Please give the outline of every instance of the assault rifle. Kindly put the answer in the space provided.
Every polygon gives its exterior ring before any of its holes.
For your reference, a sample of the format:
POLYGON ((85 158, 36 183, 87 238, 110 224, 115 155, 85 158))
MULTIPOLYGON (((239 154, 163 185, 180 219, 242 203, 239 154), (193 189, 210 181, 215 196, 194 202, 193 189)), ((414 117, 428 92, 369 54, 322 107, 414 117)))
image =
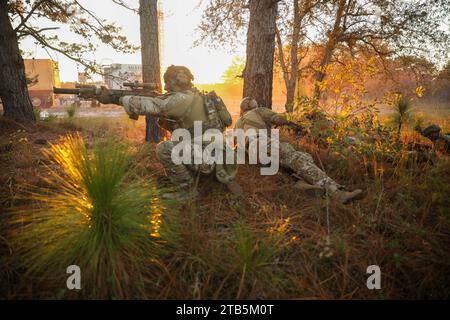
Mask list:
POLYGON ((288 121, 287 125, 297 136, 301 136, 305 135, 307 131, 304 126, 301 125, 297 123, 292 121, 288 121))
MULTIPOLYGON (((157 84, 149 83, 138 83, 136 82, 132 83, 128 82, 123 84, 124 87, 127 87, 131 89, 109 89, 103 86, 99 87, 92 85, 83 85, 77 84, 75 88, 58 88, 54 87, 53 90, 55 94, 65 94, 76 95, 82 99, 93 99, 98 100, 101 96, 101 100, 104 100, 106 95, 108 101, 112 104, 117 104, 120 98, 124 96, 144 96, 153 97, 162 96, 164 95, 157 91, 159 87, 157 84)), ((130 119, 136 120, 138 119, 138 115, 130 115, 130 119)))

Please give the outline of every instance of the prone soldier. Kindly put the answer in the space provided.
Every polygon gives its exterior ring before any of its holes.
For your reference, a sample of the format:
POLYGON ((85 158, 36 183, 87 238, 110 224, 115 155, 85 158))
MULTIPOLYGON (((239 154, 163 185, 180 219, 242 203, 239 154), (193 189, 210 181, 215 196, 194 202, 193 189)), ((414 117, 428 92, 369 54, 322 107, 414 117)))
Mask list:
MULTIPOLYGON (((321 194, 328 193, 332 198, 341 203, 345 204, 360 197, 363 191, 359 189, 349 192, 342 189, 345 189, 326 174, 326 173, 316 166, 310 154, 301 151, 295 150, 293 146, 286 142, 279 142, 279 148, 280 166, 293 171, 296 176, 302 179, 296 183, 296 188, 309 193, 317 193, 321 194)), ((296 124, 287 120, 284 115, 274 112, 268 108, 260 107, 255 99, 248 97, 243 99, 240 105, 240 117, 235 125, 235 129, 242 129, 246 131, 250 129, 259 130, 269 130, 274 126, 286 126, 297 129, 301 129, 296 124)))
POLYGON ((436 125, 431 125, 423 129, 419 126, 417 126, 414 128, 416 132, 420 133, 423 136, 427 138, 432 142, 436 149, 441 150, 446 153, 450 154, 450 133, 444 134, 440 133, 442 131, 440 127, 436 125))

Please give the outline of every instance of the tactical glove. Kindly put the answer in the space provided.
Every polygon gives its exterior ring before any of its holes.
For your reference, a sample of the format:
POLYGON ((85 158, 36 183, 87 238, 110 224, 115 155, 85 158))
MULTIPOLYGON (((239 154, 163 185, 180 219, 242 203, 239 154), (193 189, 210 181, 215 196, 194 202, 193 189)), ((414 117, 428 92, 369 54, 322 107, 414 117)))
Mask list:
POLYGON ((298 124, 293 122, 289 122, 289 127, 294 131, 296 135, 301 136, 305 135, 307 133, 306 129, 302 126, 298 124))
POLYGON ((106 88, 107 87, 102 86, 99 93, 97 93, 95 98, 101 103, 104 104, 119 104, 119 102, 120 96, 112 94, 112 92, 106 88))

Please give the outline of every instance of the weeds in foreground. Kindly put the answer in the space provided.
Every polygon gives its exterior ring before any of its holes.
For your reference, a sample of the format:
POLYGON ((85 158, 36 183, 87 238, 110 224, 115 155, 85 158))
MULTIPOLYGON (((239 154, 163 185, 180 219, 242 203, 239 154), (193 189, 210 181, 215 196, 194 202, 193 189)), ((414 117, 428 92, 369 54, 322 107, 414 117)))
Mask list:
POLYGON ((247 221, 234 222, 211 225, 212 213, 193 204, 186 207, 181 217, 182 226, 177 229, 178 242, 172 246, 167 256, 163 260, 167 274, 161 276, 161 290, 158 298, 209 299, 269 298, 293 286, 287 275, 287 263, 290 244, 287 240, 286 230, 282 228, 267 228, 263 225, 247 221))
POLYGON ((243 296, 249 296, 260 295, 269 288, 273 290, 277 290, 284 287, 287 281, 281 266, 283 263, 281 260, 286 247, 284 230, 274 232, 262 231, 258 231, 247 224, 239 223, 234 226, 233 231, 228 241, 228 246, 224 247, 227 252, 224 252, 226 271, 228 276, 233 275, 237 278, 231 283, 238 285, 235 297, 237 300, 243 296))
POLYGON ((154 236, 155 219, 152 213, 158 211, 157 207, 162 205, 154 186, 133 177, 130 157, 125 146, 113 140, 97 141, 92 152, 88 152, 82 138, 78 135, 66 136, 61 144, 52 145, 49 158, 63 170, 52 170, 48 180, 55 188, 39 189, 30 196, 34 203, 32 208, 25 208, 11 212, 11 244, 17 255, 16 263, 25 270, 25 277, 37 283, 61 288, 59 295, 66 296, 66 267, 76 264, 81 268, 83 290, 79 291, 83 297, 106 298, 128 298, 145 296, 145 287, 148 283, 147 274, 156 255, 158 245, 154 236))

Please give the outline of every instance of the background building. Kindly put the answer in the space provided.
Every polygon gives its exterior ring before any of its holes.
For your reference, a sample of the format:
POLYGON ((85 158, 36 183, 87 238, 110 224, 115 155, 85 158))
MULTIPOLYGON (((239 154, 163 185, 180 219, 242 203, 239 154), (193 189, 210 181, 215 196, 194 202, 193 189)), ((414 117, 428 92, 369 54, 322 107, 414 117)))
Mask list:
POLYGON ((104 67, 103 70, 104 73, 103 78, 104 82, 108 88, 115 89, 125 89, 122 84, 125 82, 142 82, 142 66, 139 64, 113 64, 104 67))
POLYGON ((28 87, 30 96, 33 106, 45 108, 53 106, 54 101, 53 88, 54 86, 59 87, 60 85, 59 68, 58 63, 50 59, 24 59, 26 75, 29 83, 28 87))

